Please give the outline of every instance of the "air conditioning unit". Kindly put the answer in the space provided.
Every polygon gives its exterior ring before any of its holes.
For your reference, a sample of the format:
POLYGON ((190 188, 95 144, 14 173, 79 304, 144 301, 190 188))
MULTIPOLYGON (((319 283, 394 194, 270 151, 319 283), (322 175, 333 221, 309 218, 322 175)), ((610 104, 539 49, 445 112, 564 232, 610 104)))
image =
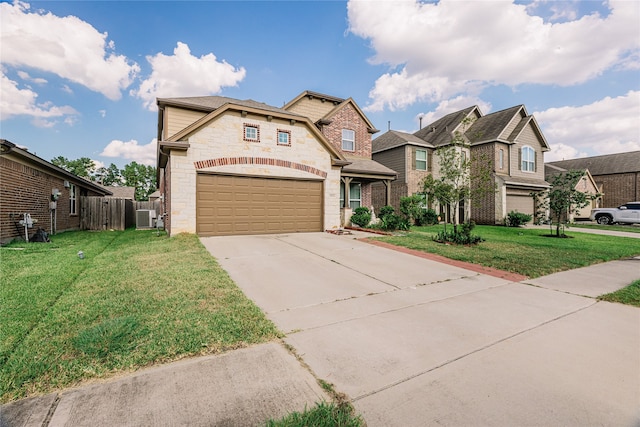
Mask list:
POLYGON ((151 228, 155 227, 156 211, 154 210, 138 209, 140 210, 136 210, 136 228, 151 228))

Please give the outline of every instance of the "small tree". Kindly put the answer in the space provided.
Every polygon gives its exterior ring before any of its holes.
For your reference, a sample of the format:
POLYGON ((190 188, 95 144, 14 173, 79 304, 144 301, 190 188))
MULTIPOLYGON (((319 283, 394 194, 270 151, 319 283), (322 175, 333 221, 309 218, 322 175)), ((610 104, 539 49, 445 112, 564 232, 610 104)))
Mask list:
POLYGON ((591 195, 581 192, 576 189, 576 185, 584 174, 584 171, 576 170, 572 170, 566 172, 554 175, 550 181, 551 187, 549 190, 532 194, 537 207, 536 212, 536 220, 539 222, 545 221, 548 211, 550 215, 551 225, 555 224, 556 228, 555 237, 565 237, 565 227, 568 227, 571 215, 579 213, 580 209, 588 205, 591 200, 595 199, 599 195, 591 195))
POLYGON ((462 131, 456 131, 449 145, 436 149, 436 155, 438 159, 439 171, 438 179, 430 175, 423 180, 423 189, 427 196, 436 201, 447 210, 447 214, 452 210, 451 216, 455 234, 457 234, 459 221, 458 214, 460 203, 466 200, 471 201, 478 201, 491 191, 495 192, 495 186, 491 173, 490 161, 481 154, 472 160, 467 153, 470 145, 465 136, 465 132, 473 122, 473 118, 466 118, 461 123, 462 131))

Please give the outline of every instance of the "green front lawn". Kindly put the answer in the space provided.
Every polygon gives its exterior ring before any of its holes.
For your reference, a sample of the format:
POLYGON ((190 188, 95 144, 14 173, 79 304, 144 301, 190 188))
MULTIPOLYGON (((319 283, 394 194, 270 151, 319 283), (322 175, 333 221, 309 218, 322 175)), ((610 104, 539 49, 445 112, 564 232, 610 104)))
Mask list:
MULTIPOLYGON (((521 274, 533 278, 561 271, 572 269, 640 254, 640 239, 599 235, 566 231, 571 238, 563 238, 545 237, 550 231, 541 229, 514 228, 499 226, 477 226, 472 232, 487 240, 475 246, 446 245, 432 241, 432 236, 443 229, 442 225, 424 227, 414 227, 404 235, 372 238, 392 244, 444 256, 452 259, 469 262, 502 270, 521 274)), ((453 229, 448 224, 447 229, 453 229)))
POLYGON ((628 286, 624 288, 614 292, 600 296, 598 299, 611 302, 616 302, 633 306, 640 307, 640 280, 637 280, 628 286))
POLYGON ((68 232, 52 237, 52 243, 19 243, 0 248, 2 283, 0 293, 0 403, 73 385, 87 379, 108 377, 117 373, 193 355, 210 354, 275 339, 279 334, 275 327, 239 289, 200 243, 196 235, 182 235, 169 239, 152 231, 127 230, 123 232, 68 232), (78 258, 78 251, 84 251, 85 259, 78 258))

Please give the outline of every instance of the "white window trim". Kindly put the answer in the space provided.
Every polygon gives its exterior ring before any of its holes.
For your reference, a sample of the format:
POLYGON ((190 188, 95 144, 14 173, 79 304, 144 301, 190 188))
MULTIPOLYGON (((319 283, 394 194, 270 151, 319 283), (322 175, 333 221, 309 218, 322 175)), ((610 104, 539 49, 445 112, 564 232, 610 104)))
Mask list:
POLYGON ((291 133, 290 131, 278 129, 277 134, 277 145, 286 146, 290 146, 291 144, 291 133), (280 135, 282 134, 287 136, 287 141, 285 142, 281 142, 280 139, 280 135))
POLYGON ((355 132, 354 130, 346 129, 342 129, 342 139, 341 146, 342 150, 347 151, 354 152, 355 150, 355 132), (350 132, 352 135, 352 139, 346 138, 345 137, 345 132, 350 132), (346 148, 345 145, 345 141, 351 143, 352 147, 350 148, 346 148))
POLYGON ((428 154, 426 150, 422 150, 416 149, 416 160, 415 169, 417 170, 426 171, 427 169, 427 160, 428 154), (424 159, 419 159, 418 157, 418 153, 424 153, 424 159), (424 167, 423 168, 418 166, 420 162, 420 164, 424 163, 424 167))
POLYGON ((531 173, 535 172, 536 167, 535 162, 535 150, 530 146, 523 146, 521 150, 521 170, 524 172, 531 173), (525 156, 525 153, 530 153, 532 158, 529 160, 529 156, 525 156))
POLYGON ((69 189, 69 195, 70 209, 69 214, 72 215, 77 215, 77 204, 76 185, 74 184, 70 184, 69 189))
POLYGON ((260 141, 260 130, 259 125, 257 125, 245 123, 243 127, 243 138, 245 141, 258 142, 260 141), (255 129, 255 137, 251 137, 247 134, 249 129, 255 129))

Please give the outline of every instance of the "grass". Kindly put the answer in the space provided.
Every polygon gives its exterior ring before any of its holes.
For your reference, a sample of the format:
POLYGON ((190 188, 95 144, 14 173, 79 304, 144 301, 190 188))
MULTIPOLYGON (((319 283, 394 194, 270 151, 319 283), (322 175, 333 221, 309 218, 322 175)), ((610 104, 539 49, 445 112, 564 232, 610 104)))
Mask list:
POLYGON ((640 254, 640 239, 599 235, 584 233, 572 233, 568 228, 567 233, 571 238, 560 238, 545 237, 549 230, 505 227, 499 226, 478 226, 472 231, 487 240, 476 246, 447 245, 434 242, 430 237, 443 229, 442 225, 424 227, 415 227, 403 235, 372 238, 392 244, 444 256, 451 259, 469 262, 502 270, 517 273, 533 278, 549 274, 640 254))
POLYGON ((633 306, 640 307, 640 280, 634 282, 628 286, 615 292, 603 295, 597 298, 604 301, 615 302, 633 306))
POLYGON ((194 235, 180 235, 170 239, 153 231, 128 230, 123 232, 70 232, 53 236, 52 243, 16 243, 0 249, 2 282, 0 294, 0 403, 77 384, 90 379, 107 377, 118 373, 194 355, 211 354, 270 340, 280 336, 275 327, 251 301, 247 299, 194 235), (77 252, 84 251, 85 259, 79 259, 77 252))
MULTIPOLYGON (((590 223, 586 223, 576 222, 575 224, 571 224, 571 228, 600 229, 598 230, 616 231, 629 232, 640 233, 640 226, 634 225, 602 225, 590 223)), ((570 227, 566 229, 570 232, 570 227)))
POLYGON ((362 418, 354 414, 353 407, 347 403, 330 403, 322 402, 310 409, 306 409, 302 412, 294 412, 286 416, 279 420, 271 420, 266 423, 267 427, 304 427, 308 426, 321 427, 359 427, 364 426, 364 422, 362 418))

